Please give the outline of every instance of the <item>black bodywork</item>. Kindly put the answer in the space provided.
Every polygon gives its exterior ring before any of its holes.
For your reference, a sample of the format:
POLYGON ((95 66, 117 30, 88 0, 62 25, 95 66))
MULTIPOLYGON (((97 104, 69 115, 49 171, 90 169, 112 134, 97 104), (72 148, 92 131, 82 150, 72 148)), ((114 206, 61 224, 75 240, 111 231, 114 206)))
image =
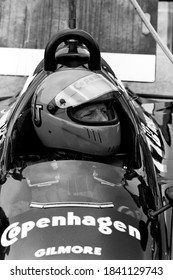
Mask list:
POLYGON ((36 69, 33 76, 29 78, 23 90, 8 102, 3 101, 1 105, 4 109, 0 121, 0 183, 1 187, 0 206, 0 255, 1 259, 121 259, 163 259, 172 259, 172 201, 171 197, 172 189, 172 101, 161 99, 147 98, 143 96, 138 96, 122 85, 106 62, 101 58, 99 47, 89 34, 80 30, 67 30, 59 33, 49 42, 45 50, 45 56, 36 69), (84 160, 76 156, 73 160, 64 153, 60 156, 45 148, 39 140, 32 125, 31 110, 31 99, 38 85, 49 75, 56 70, 58 63, 67 67, 79 67, 84 64, 93 72, 100 73, 119 88, 118 104, 117 108, 122 128, 122 142, 118 151, 113 159, 102 159, 84 160), (89 51, 89 56, 78 53, 55 55, 57 47, 70 39, 77 40, 79 45, 84 44, 89 51))

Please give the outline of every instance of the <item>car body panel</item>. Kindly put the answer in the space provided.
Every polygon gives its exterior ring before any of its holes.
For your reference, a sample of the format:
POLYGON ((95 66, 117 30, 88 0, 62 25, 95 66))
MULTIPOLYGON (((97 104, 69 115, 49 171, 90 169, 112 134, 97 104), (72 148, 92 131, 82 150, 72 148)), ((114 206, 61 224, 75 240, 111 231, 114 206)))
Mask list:
POLYGON ((95 258, 104 259, 131 259, 129 258, 140 259, 151 258, 153 251, 146 249, 151 247, 153 243, 150 233, 151 227, 156 228, 154 224, 147 224, 147 218, 142 209, 146 206, 140 206, 140 200, 142 200, 142 195, 139 184, 143 183, 145 189, 145 183, 140 181, 138 177, 133 174, 134 178, 125 178, 125 170, 120 166, 109 166, 92 162, 56 161, 32 165, 23 170, 22 175, 22 180, 18 181, 15 179, 9 178, 2 189, 1 198, 1 206, 5 212, 9 219, 9 225, 2 234, 1 241, 2 246, 7 248, 8 253, 6 259, 11 259, 40 258, 44 259, 55 258, 61 259, 66 258, 77 259, 80 255, 80 259, 91 259, 95 258), (70 174, 65 172, 70 169, 70 174), (126 250, 121 250, 124 245, 126 250))

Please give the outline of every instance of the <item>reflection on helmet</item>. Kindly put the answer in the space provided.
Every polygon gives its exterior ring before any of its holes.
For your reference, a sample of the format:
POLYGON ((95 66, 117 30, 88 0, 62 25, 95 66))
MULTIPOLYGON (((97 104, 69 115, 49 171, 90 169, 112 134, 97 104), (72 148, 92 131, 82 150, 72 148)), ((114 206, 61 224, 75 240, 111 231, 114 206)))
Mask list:
POLYGON ((55 73, 47 77, 37 89, 34 95, 32 103, 33 122, 37 135, 46 147, 73 151, 85 154, 97 156, 105 156, 114 155, 119 146, 121 138, 120 123, 115 108, 115 97, 117 94, 118 89, 100 75, 85 70, 81 71, 77 70, 67 70, 57 73, 55 73), (61 82, 63 78, 64 83, 61 82))

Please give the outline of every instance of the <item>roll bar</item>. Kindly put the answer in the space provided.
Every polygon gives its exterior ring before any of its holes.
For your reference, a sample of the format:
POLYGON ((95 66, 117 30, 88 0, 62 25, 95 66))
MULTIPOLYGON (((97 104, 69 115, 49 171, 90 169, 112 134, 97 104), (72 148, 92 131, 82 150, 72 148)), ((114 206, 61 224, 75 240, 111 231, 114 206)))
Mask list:
POLYGON ((90 55, 88 65, 90 70, 95 71, 97 71, 101 69, 101 57, 99 45, 97 43, 90 34, 85 31, 77 29, 68 29, 66 30, 60 31, 58 34, 54 35, 50 41, 48 43, 45 49, 44 58, 44 70, 47 71, 55 71, 57 67, 57 64, 55 56, 56 50, 58 46, 62 43, 72 39, 77 40, 80 44, 84 44, 87 48, 89 52, 90 55))

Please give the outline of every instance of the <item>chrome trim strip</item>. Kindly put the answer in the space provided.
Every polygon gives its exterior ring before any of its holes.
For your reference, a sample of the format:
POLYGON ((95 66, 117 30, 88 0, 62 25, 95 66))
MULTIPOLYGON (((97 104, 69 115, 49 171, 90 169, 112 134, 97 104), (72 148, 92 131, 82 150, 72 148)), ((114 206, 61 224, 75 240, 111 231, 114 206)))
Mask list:
POLYGON ((81 202, 63 202, 47 203, 31 202, 30 207, 33 208, 37 208, 44 209, 51 208, 68 207, 80 207, 97 208, 113 208, 114 206, 114 204, 112 202, 100 203, 81 202))

